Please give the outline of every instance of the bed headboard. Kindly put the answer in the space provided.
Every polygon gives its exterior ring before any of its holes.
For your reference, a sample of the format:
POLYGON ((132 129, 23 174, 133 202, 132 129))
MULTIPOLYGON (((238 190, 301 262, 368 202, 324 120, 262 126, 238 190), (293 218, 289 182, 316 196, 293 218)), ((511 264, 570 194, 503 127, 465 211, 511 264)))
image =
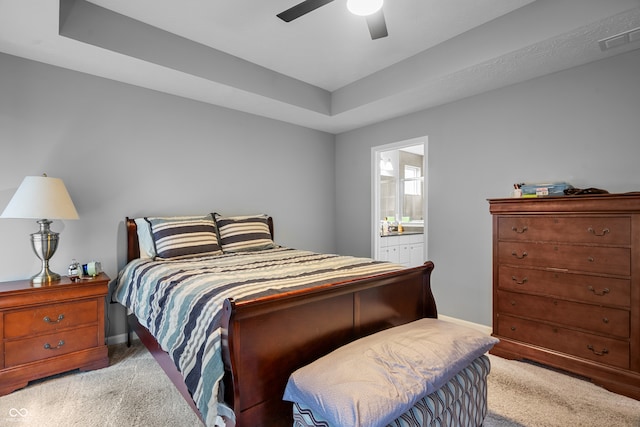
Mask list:
MULTIPOLYGON (((140 257, 138 236, 137 231, 137 226, 133 218, 126 217, 125 222, 127 233, 127 262, 129 262, 140 257)), ((269 216, 267 220, 270 233, 273 240, 274 238, 274 234, 273 219, 269 216)))
POLYGON ((137 233, 137 226, 134 219, 126 217, 125 222, 127 233, 127 262, 129 262, 140 257, 138 236, 137 233))

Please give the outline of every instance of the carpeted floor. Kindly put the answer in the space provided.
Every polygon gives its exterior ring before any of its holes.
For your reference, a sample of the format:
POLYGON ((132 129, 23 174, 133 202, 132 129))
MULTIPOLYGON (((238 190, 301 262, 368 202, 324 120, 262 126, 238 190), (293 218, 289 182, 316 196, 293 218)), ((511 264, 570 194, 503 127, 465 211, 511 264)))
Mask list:
POLYGON ((109 347, 110 364, 108 368, 86 372, 73 372, 34 382, 27 387, 0 398, 0 426, 59 427, 102 427, 201 426, 202 424, 149 353, 139 341, 134 341, 134 345, 128 349, 124 344, 109 347))
POLYGON ((489 415, 485 422, 484 427, 528 426, 543 427, 588 427, 617 426, 640 427, 640 401, 612 393, 587 381, 557 372, 534 364, 508 360, 490 355, 491 365, 491 372, 488 379, 488 399, 489 415))
MULTIPOLYGON (((63 426, 112 426, 116 427, 145 426, 202 426, 200 422, 146 350, 138 341, 130 348, 120 345, 110 347, 111 367, 84 373, 74 372, 31 383, 28 387, 0 398, 0 426, 58 427, 63 426)), ((492 369, 489 379, 489 415, 485 421, 484 427, 529 426, 541 427, 594 426, 619 426, 640 427, 640 402, 629 398, 611 393, 588 382, 531 364, 505 360, 491 355, 492 369)))

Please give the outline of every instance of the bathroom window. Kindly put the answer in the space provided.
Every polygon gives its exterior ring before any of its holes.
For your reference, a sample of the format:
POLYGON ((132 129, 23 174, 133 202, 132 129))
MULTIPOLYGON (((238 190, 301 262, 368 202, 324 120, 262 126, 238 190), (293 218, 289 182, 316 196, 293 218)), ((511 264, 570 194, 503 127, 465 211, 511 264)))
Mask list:
POLYGON ((417 196, 421 196, 422 192, 422 182, 421 169, 422 168, 410 165, 404 165, 404 194, 407 195, 417 196))

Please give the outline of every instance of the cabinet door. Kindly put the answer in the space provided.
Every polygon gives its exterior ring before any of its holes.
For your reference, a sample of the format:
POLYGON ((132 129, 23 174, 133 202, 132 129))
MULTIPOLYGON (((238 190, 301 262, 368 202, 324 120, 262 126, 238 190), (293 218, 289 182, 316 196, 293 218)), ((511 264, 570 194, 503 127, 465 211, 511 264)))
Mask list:
POLYGON ((385 247, 380 247, 378 255, 379 260, 382 261, 390 261, 390 248, 387 246, 383 246, 385 247))
POLYGON ((395 263, 400 263, 399 245, 394 245, 388 247, 388 261, 395 263))
POLYGON ((408 235, 404 237, 404 242, 403 249, 406 253, 406 266, 411 267, 422 265, 425 261, 424 256, 424 239, 423 235, 419 234, 413 235, 408 235))
POLYGON ((398 250, 398 245, 399 241, 397 236, 386 236, 380 238, 378 254, 379 261, 386 261, 391 262, 398 263, 399 259, 398 250))
POLYGON ((423 255, 424 251, 423 248, 423 244, 419 243, 404 243, 399 246, 399 253, 400 263, 408 267, 413 267, 421 265, 424 263, 423 255))
POLYGON ((410 266, 418 266, 422 265, 426 261, 424 258, 424 243, 415 243, 410 246, 410 266))
POLYGON ((398 247, 398 249, 399 263, 407 267, 411 266, 411 245, 405 242, 402 242, 398 247))

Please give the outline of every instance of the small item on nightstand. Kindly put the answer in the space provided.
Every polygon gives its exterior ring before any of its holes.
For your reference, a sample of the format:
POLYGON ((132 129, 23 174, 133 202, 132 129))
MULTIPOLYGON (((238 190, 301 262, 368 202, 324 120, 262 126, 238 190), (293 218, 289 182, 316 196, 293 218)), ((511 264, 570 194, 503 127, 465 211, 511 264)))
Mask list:
POLYGON ((74 258, 68 268, 68 275, 71 281, 74 281, 78 279, 80 275, 80 266, 78 262, 77 262, 74 258))
POLYGON ((92 261, 90 262, 82 265, 82 275, 85 277, 95 277, 99 275, 102 271, 100 262, 92 261))

